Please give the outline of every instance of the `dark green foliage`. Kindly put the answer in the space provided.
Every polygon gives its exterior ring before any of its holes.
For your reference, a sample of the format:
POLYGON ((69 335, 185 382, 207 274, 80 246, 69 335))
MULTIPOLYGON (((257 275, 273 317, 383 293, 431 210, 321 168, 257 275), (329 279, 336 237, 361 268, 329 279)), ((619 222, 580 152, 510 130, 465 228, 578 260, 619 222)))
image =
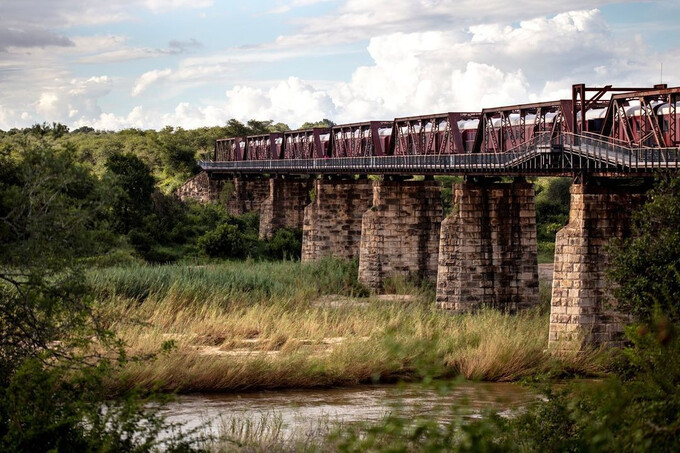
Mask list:
POLYGON ((219 217, 217 224, 197 239, 197 247, 202 253, 211 258, 218 258, 237 259, 247 257, 257 259, 272 259, 276 260, 285 259, 300 260, 302 243, 302 231, 288 228, 278 229, 269 240, 259 240, 259 218, 256 213, 250 213, 239 216, 230 216, 225 214, 219 217))
POLYGON ((74 265, 74 261, 91 254, 101 252, 108 238, 99 219, 99 191, 96 178, 84 167, 75 163, 69 151, 57 151, 44 144, 40 146, 23 149, 21 159, 13 160, 6 154, 0 155, 0 214, 3 220, 0 224, 0 380, 8 379, 24 358, 41 355, 49 344, 52 353, 63 355, 71 347, 92 336, 90 310, 82 277, 74 265))
POLYGON ((328 119, 325 118, 321 120, 314 122, 306 122, 302 124, 299 128, 300 129, 323 128, 329 128, 335 126, 336 123, 328 119))
POLYGON ((517 439, 524 439, 525 450, 548 451, 640 451, 674 452, 680 450, 680 366, 677 359, 680 355, 680 342, 670 322, 665 318, 658 318, 652 325, 633 326, 628 329, 628 336, 634 346, 625 351, 624 361, 633 372, 622 378, 617 377, 582 388, 574 388, 554 396, 545 404, 538 404, 525 414, 512 423, 517 439))
POLYGON ((275 132, 284 132, 290 130, 290 129, 286 124, 282 123, 278 123, 274 124, 272 120, 264 121, 260 121, 252 119, 247 122, 248 135, 254 135, 265 134, 275 132))
POLYGON ((106 323, 98 313, 81 268, 83 258, 102 252, 101 241, 110 237, 104 215, 104 187, 89 168, 75 161, 72 148, 55 149, 44 141, 28 142, 22 148, 10 146, 0 154, 0 214, 2 218, 0 240, 0 451, 146 451, 167 446, 169 450, 186 451, 192 443, 171 441, 165 445, 157 440, 164 423, 143 407, 143 401, 133 395, 107 395, 105 383, 113 368, 124 364, 127 358, 114 334, 105 328, 106 323))
POLYGON ((239 230, 237 226, 227 223, 222 223, 214 230, 207 233, 198 240, 198 245, 209 257, 230 258, 240 258, 244 257, 247 251, 247 247, 245 237, 239 230))
POLYGON ((301 230, 287 228, 283 228, 276 231, 269 241, 268 250, 268 257, 275 259, 300 259, 302 243, 302 234, 301 230))
POLYGON ((632 232, 632 237, 624 241, 616 241, 611 249, 612 261, 611 278, 617 283, 616 294, 619 309, 644 320, 650 319, 656 305, 667 316, 675 322, 680 320, 680 229, 680 179, 675 179, 663 182, 649 194, 649 202, 634 213, 632 232))
POLYGON ((109 157, 106 162, 107 175, 112 196, 110 208, 111 222, 116 232, 126 234, 134 228, 138 228, 143 225, 145 217, 151 213, 153 208, 152 197, 154 190, 155 182, 150 169, 137 155, 129 154, 115 154, 109 157))
POLYGON ((570 193, 571 180, 568 178, 550 178, 545 189, 538 188, 536 192, 535 207, 536 205, 538 242, 554 242, 556 232, 564 226, 567 222, 569 217, 570 193))
POLYGON ((250 135, 257 133, 281 132, 289 129, 287 125, 270 121, 251 120, 245 125, 236 120, 230 120, 225 126, 207 127, 190 130, 173 127, 167 127, 160 131, 130 128, 116 132, 95 130, 87 125, 70 132, 67 127, 57 123, 49 124, 45 123, 21 130, 14 129, 4 133, 0 132, 0 149, 5 145, 17 146, 23 143, 48 142, 56 147, 71 145, 75 149, 77 161, 91 164, 97 173, 103 173, 106 159, 115 154, 134 154, 150 167, 153 175, 158 182, 158 188, 165 193, 171 193, 198 170, 196 159, 210 159, 213 153, 215 140, 219 138, 250 135))
POLYGON ((112 400, 103 385, 105 375, 112 370, 105 362, 95 367, 83 366, 67 370, 60 367, 46 367, 38 360, 29 360, 24 362, 7 387, 0 390, 0 450, 22 452, 62 451, 69 452, 143 452, 163 450, 176 452, 197 451, 196 446, 201 438, 193 433, 184 438, 179 431, 164 441, 159 440, 159 435, 165 430, 173 430, 157 415, 143 406, 151 401, 132 394, 112 400))
POLYGON ((170 127, 165 127, 159 134, 161 156, 164 168, 171 174, 181 174, 188 178, 193 174, 198 173, 198 167, 196 159, 196 147, 184 138, 183 129, 179 128, 176 130, 170 127))
POLYGON ((535 201, 536 211, 537 237, 539 257, 539 262, 553 262, 556 233, 566 225, 569 219, 571 178, 549 178, 546 185, 536 185, 536 196, 535 201))
POLYGON ((443 210, 444 215, 447 216, 451 213, 452 209, 453 201, 453 183, 462 183, 463 178, 459 176, 437 176, 436 180, 440 182, 441 186, 441 191, 443 210))
POLYGON ((0 253, 7 264, 20 265, 25 262, 59 262, 66 247, 71 254, 81 255, 90 252, 95 243, 97 220, 93 209, 99 207, 101 194, 96 180, 87 168, 76 163, 69 151, 56 151, 47 145, 25 149, 20 160, 12 159, 7 152, 0 153, 0 218, 4 219, 0 224, 0 253))
POLYGON ((250 135, 251 131, 249 128, 237 120, 231 118, 227 123, 225 130, 225 133, 224 137, 244 137, 250 135))

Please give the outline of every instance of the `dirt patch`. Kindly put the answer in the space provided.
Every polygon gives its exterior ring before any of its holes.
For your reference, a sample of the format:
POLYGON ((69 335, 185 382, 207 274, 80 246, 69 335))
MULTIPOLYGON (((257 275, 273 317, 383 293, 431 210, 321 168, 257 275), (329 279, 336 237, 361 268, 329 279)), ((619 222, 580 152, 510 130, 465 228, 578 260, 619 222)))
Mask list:
POLYGON ((364 307, 369 305, 369 303, 366 299, 362 299, 339 295, 326 295, 319 298, 311 304, 316 307, 329 308, 354 307, 364 307))
POLYGON ((375 296, 375 299, 383 301, 406 302, 411 302, 416 301, 417 297, 413 295, 395 294, 384 294, 375 296))
POLYGON ((326 295, 319 298, 313 302, 313 306, 317 307, 328 308, 353 307, 364 307, 369 306, 372 300, 395 302, 412 302, 417 300, 417 296, 405 294, 383 294, 381 295, 373 295, 370 299, 362 298, 356 298, 339 295, 326 295))

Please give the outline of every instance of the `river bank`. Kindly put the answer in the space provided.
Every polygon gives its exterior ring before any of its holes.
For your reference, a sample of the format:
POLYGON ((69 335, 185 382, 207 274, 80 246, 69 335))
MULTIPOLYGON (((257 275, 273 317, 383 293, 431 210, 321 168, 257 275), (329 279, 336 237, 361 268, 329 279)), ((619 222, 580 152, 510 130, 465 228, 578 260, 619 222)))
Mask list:
POLYGON ((138 387, 171 392, 231 392, 264 389, 312 388, 401 381, 421 381, 424 377, 440 379, 461 376, 467 379, 504 382, 547 377, 600 375, 607 369, 607 357, 599 351, 557 354, 547 350, 548 313, 540 308, 514 316, 489 310, 463 315, 450 315, 434 309, 432 287, 400 279, 388 283, 389 290, 399 297, 366 297, 367 293, 356 281, 356 264, 328 260, 317 264, 233 262, 202 266, 179 265, 102 269, 90 276, 111 329, 124 340, 129 354, 147 359, 133 361, 110 383, 114 387, 138 387))

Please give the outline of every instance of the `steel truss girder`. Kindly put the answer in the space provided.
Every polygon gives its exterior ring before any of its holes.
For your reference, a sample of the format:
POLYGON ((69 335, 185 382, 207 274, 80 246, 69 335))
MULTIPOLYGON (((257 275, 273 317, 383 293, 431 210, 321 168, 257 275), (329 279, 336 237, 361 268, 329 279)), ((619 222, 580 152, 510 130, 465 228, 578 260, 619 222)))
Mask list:
POLYGON ((372 121, 366 122, 341 125, 334 126, 331 130, 331 152, 334 157, 363 157, 375 155, 380 156, 385 155, 386 151, 384 142, 382 138, 387 136, 380 135, 380 130, 392 127, 392 121, 372 121))
POLYGON ((214 151, 214 160, 217 161, 223 160, 230 161, 238 161, 244 159, 244 149, 241 144, 246 140, 240 137, 234 138, 216 139, 214 151))
POLYGON ((467 112, 450 112, 440 114, 395 118, 392 129, 392 155, 435 155, 465 153, 462 133, 458 125, 458 121, 478 118, 479 113, 467 112))
POLYGON ((485 109, 482 111, 472 152, 477 153, 504 152, 519 146, 542 132, 548 132, 546 116, 551 113, 555 114, 553 118, 551 130, 553 134, 561 130, 568 132, 572 130, 571 116, 573 103, 567 99, 547 102, 525 104, 485 109), (534 114, 534 122, 531 135, 527 136, 526 115, 534 114), (518 131, 516 131, 511 119, 512 114, 518 115, 518 131), (498 120, 498 128, 494 124, 494 120, 498 120))
POLYGON ((680 87, 674 88, 668 88, 664 85, 657 85, 653 88, 614 95, 610 98, 606 120, 603 126, 602 135, 609 136, 613 139, 619 138, 616 133, 623 135, 622 140, 631 146, 655 146, 660 148, 667 147, 674 147, 680 140, 678 136, 676 115, 677 111, 676 104, 680 96, 680 87), (659 110, 665 103, 668 107, 667 119, 668 123, 668 134, 664 135, 659 110), (629 116, 625 114, 625 108, 630 106, 631 101, 639 104, 639 116, 629 116), (637 134, 635 132, 632 124, 637 121, 637 134), (656 101, 656 105, 651 104, 656 101))
POLYGON ((288 131, 283 133, 283 157, 286 159, 296 159, 323 158, 325 155, 325 151, 321 141, 321 135, 326 134, 330 132, 330 128, 313 128, 304 130, 288 131))
POLYGON ((281 157, 280 152, 283 147, 283 133, 271 133, 254 136, 248 136, 245 141, 246 147, 246 159, 251 160, 259 160, 278 159, 281 157), (280 148, 277 147, 276 140, 281 140, 280 148))

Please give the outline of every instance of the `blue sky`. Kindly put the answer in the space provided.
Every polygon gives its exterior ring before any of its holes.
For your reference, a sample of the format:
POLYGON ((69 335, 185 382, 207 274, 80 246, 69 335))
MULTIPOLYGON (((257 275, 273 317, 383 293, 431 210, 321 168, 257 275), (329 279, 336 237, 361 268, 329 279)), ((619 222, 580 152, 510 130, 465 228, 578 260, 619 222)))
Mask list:
POLYGON ((506 104, 569 97, 571 83, 641 85, 659 83, 663 63, 663 82, 680 86, 680 1, 544 0, 328 0, 265 0, 243 1, 193 0, 0 0, 0 129, 29 126, 33 123, 59 121, 73 128, 83 126, 114 130, 130 127, 159 129, 167 125, 190 128, 223 124, 230 119, 270 119, 293 126, 327 117, 339 123, 447 111, 466 111, 506 104))

